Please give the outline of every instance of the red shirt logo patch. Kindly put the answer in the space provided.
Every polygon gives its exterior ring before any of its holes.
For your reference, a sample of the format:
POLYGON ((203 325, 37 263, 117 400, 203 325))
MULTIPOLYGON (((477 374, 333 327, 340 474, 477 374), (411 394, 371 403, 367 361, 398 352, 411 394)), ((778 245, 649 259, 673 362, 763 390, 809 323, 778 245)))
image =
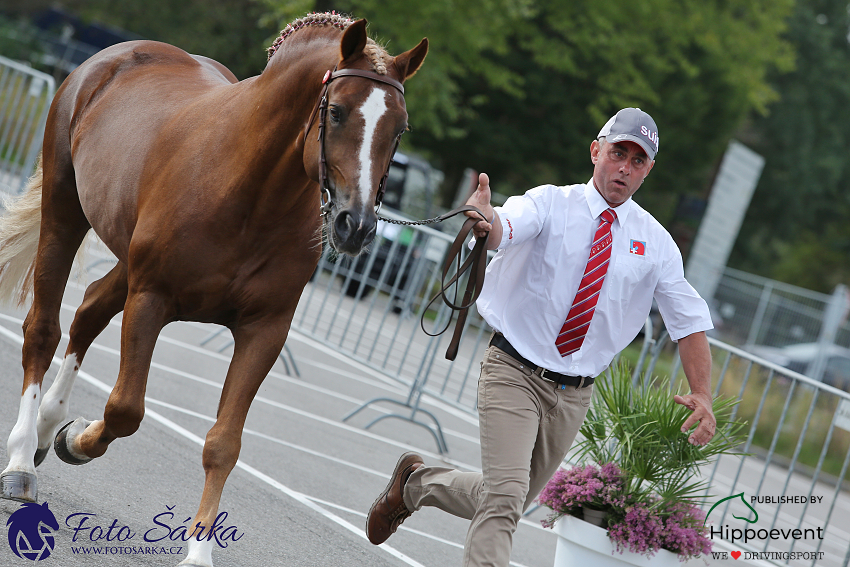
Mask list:
POLYGON ((645 247, 646 243, 642 241, 630 240, 630 253, 637 255, 644 256, 645 254, 645 247))

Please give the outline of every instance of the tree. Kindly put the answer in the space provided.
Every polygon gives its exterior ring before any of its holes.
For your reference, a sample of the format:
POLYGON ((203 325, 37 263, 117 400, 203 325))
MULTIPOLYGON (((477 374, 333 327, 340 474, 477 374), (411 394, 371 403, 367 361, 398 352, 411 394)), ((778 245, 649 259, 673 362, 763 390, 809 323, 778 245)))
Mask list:
POLYGON ((850 270, 847 259, 850 255, 850 195, 847 188, 850 171, 850 117, 846 110, 850 97, 850 45, 848 39, 849 17, 845 0, 798 0, 787 36, 798 53, 798 63, 793 73, 771 77, 781 98, 770 107, 770 114, 754 121, 747 130, 745 140, 766 159, 765 167, 730 261, 732 266, 819 291, 830 292, 838 282, 850 282, 850 270))
POLYGON ((496 190, 513 195, 541 182, 572 183, 590 178, 589 143, 606 119, 621 106, 640 106, 655 116, 661 135, 658 163, 638 199, 664 222, 671 222, 678 194, 706 195, 713 171, 731 135, 751 111, 763 112, 776 95, 767 80, 768 74, 788 71, 793 61, 791 46, 782 36, 794 0, 752 0, 748 2, 657 0, 632 1, 558 0, 433 0, 418 2, 396 0, 189 0, 176 4, 168 0, 150 0, 142 5, 121 0, 64 0, 66 5, 96 19, 218 59, 241 77, 259 73, 265 64, 262 50, 286 23, 311 10, 335 9, 369 19, 371 34, 394 54, 410 48, 426 35, 432 41, 428 59, 408 88, 407 100, 412 130, 403 145, 423 153, 446 172, 443 202, 449 204, 465 167, 491 172, 496 190))

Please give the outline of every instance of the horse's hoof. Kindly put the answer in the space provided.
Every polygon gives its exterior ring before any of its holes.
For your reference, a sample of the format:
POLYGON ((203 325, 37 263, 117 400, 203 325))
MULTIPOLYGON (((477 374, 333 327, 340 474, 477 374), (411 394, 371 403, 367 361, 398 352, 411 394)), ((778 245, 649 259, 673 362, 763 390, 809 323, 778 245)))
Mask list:
POLYGON ((9 471, 0 475, 0 495, 2 498, 21 502, 37 502, 37 478, 35 474, 19 471, 9 471))
POLYGON ((34 466, 37 467, 43 462, 47 455, 50 449, 50 446, 43 448, 37 448, 34 457, 34 466))
POLYGON ((63 461, 69 464, 76 465, 81 465, 87 463, 93 459, 86 457, 80 457, 72 453, 68 445, 68 433, 72 425, 76 423, 76 420, 68 423, 59 430, 54 440, 54 450, 57 456, 63 461))

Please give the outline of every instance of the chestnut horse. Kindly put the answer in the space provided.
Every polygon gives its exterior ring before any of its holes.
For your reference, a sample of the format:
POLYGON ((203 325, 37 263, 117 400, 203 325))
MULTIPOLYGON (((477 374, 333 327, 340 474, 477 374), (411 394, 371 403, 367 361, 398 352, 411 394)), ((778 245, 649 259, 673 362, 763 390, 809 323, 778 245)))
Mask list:
POLYGON ((323 227, 331 247, 355 256, 375 237, 380 184, 407 119, 402 83, 417 71, 428 51, 427 39, 409 51, 393 58, 367 36, 365 20, 354 21, 335 14, 313 14, 290 24, 272 48, 263 74, 240 82, 222 65, 162 43, 138 40, 113 46, 92 57, 67 78, 52 103, 45 132, 41 168, 30 182, 30 187, 0 223, 0 295, 8 299, 18 290, 25 298, 31 285, 35 296, 23 326, 23 392, 19 415, 8 441, 9 464, 0 478, 4 498, 34 502, 37 498, 35 469, 52 444, 62 460, 79 465, 103 455, 112 440, 135 433, 144 415, 144 395, 154 345, 163 325, 176 320, 211 322, 229 327, 236 343, 222 392, 216 421, 207 435, 202 455, 205 483, 188 555, 180 565, 210 566, 212 544, 206 532, 216 517, 223 486, 240 453, 242 430, 251 401, 284 345, 299 296, 318 263, 323 227), (101 421, 77 419, 54 433, 66 418, 69 392, 88 348, 114 315, 123 310, 120 369, 101 421), (41 400, 41 384, 61 337, 59 318, 62 295, 78 248, 91 227, 119 261, 107 275, 90 285, 70 327, 70 340, 56 380, 41 400))

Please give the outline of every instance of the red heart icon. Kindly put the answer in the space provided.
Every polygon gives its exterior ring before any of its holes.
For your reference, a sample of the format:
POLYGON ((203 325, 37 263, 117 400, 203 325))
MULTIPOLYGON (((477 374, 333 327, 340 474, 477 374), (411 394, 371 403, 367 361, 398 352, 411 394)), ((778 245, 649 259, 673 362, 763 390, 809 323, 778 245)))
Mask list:
POLYGON ((741 555, 741 552, 739 551, 734 551, 732 552, 731 553, 732 557, 737 560, 741 555))

